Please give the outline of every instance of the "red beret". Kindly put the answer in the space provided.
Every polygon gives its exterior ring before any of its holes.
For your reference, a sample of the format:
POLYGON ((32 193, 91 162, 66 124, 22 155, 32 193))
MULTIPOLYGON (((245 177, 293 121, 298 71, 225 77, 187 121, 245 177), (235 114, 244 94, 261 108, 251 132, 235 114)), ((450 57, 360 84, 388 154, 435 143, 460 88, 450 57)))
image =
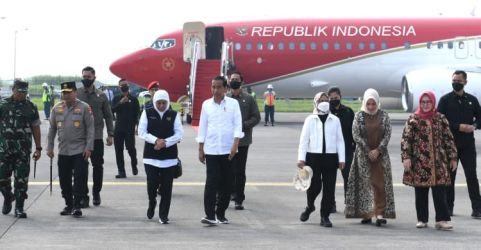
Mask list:
POLYGON ((148 86, 148 90, 149 90, 155 87, 160 88, 160 83, 157 81, 152 81, 148 86))

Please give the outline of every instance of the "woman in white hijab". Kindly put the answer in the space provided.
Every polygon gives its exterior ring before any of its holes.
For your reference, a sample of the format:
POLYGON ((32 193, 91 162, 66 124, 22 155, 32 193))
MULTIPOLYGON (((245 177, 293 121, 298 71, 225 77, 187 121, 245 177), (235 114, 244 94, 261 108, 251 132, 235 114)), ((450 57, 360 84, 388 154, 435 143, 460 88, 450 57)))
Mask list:
POLYGON ((306 118, 301 133, 298 152, 298 167, 302 169, 306 165, 310 166, 313 171, 313 175, 310 186, 306 193, 307 195, 307 206, 304 212, 301 213, 300 220, 304 222, 308 220, 310 214, 315 210, 314 201, 323 189, 323 192, 320 211, 321 217, 321 221, 320 225, 324 227, 333 227, 329 218, 334 202, 334 196, 336 177, 338 168, 343 169, 345 161, 345 148, 340 120, 334 115, 330 114, 330 107, 327 94, 323 92, 318 92, 314 98, 314 108, 313 113, 306 118))
POLYGON ((169 220, 168 216, 170 207, 174 174, 174 167, 178 162, 178 155, 177 144, 182 138, 183 134, 183 130, 179 116, 176 111, 169 109, 170 105, 169 96, 165 90, 159 90, 155 92, 153 99, 153 107, 144 110, 140 118, 138 129, 139 137, 145 140, 143 160, 147 177, 147 190, 149 198, 149 206, 147 212, 147 216, 150 220, 154 215, 156 204, 157 189, 160 185, 159 189, 161 197, 159 208, 159 222, 167 225, 169 220))
POLYGON ((365 91, 362 103, 361 111, 356 113, 353 124, 353 138, 357 146, 355 152, 349 176, 345 212, 347 218, 362 218, 361 224, 368 224, 372 223, 372 217, 376 217, 376 225, 380 226, 387 223, 386 218, 395 218, 394 198, 392 181, 391 166, 389 155, 387 148, 391 134, 391 128, 389 116, 386 112, 380 109, 379 95, 375 89, 369 89, 365 91))

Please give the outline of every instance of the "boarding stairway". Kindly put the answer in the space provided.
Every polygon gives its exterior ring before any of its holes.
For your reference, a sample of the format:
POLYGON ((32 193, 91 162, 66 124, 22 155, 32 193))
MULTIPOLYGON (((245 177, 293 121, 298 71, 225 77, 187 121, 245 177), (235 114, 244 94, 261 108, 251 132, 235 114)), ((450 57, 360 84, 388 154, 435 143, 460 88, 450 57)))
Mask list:
POLYGON ((199 124, 201 110, 203 102, 208 99, 212 97, 211 86, 212 80, 215 76, 219 75, 220 60, 207 60, 199 60, 197 63, 196 77, 194 82, 195 88, 193 93, 192 120, 192 126, 198 126, 199 124))

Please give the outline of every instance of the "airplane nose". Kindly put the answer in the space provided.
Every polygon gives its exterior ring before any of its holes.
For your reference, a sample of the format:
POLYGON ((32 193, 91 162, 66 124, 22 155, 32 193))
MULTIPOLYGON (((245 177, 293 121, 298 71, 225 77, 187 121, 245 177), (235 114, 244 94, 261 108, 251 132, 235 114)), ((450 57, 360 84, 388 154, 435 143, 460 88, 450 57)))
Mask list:
POLYGON ((144 74, 148 71, 148 66, 145 59, 149 57, 149 51, 144 49, 125 56, 114 61, 110 66, 110 71, 117 76, 128 80, 133 82, 140 83, 144 83, 145 79, 143 79, 144 74))

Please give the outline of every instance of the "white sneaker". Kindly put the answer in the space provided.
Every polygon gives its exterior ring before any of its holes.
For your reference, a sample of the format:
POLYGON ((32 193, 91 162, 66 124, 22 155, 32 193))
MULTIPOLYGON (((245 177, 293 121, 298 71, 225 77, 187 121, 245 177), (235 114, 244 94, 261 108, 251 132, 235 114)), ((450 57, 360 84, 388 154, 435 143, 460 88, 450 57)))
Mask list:
POLYGON ((439 230, 452 230, 453 228, 453 227, 449 222, 445 221, 440 221, 435 223, 435 228, 439 230))
POLYGON ((427 227, 427 223, 419 221, 416 225, 416 228, 426 228, 427 227))
POLYGON ((214 219, 215 220, 208 219, 207 217, 203 217, 200 222, 204 224, 213 225, 218 223, 218 221, 214 219))

